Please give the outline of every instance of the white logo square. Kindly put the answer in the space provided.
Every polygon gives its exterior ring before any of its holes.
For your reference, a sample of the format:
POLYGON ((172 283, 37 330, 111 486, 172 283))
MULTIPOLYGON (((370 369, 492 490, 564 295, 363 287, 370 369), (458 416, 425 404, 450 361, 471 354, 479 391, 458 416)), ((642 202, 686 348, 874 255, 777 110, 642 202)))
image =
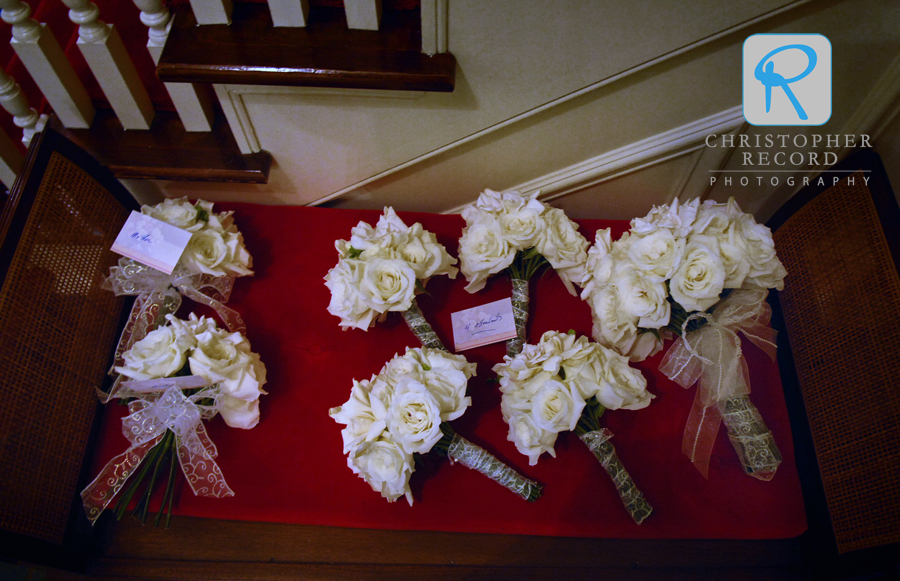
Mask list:
POLYGON ((754 34, 745 39, 743 50, 743 110, 745 119, 752 125, 771 126, 816 126, 824 124, 830 119, 832 111, 832 49, 830 41, 822 34, 754 34))

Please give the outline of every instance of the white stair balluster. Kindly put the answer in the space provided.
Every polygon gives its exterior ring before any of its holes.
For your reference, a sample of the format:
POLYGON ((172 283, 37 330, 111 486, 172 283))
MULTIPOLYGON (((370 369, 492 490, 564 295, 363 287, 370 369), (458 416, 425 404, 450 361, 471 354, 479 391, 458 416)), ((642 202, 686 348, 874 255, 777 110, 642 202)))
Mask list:
POLYGON ((192 11, 198 24, 201 25, 231 24, 232 0, 190 0, 192 11))
POLYGON ((44 25, 31 18, 31 6, 20 0, 0 0, 3 21, 12 25, 12 37, 10 44, 64 126, 79 129, 90 128, 95 112, 88 94, 52 32, 44 25))
POLYGON ((344 6, 348 27, 352 29, 378 30, 382 14, 382 4, 381 0, 344 0, 344 6))
POLYGON ((430 56, 435 54, 448 52, 447 26, 448 10, 447 0, 421 0, 420 5, 422 48, 423 53, 430 56))
POLYGON ((21 169, 24 161, 24 157, 18 149, 16 145, 10 137, 4 133, 0 131, 0 181, 7 189, 11 189, 17 175, 21 169))
POLYGON ((305 27, 308 18, 309 10, 308 0, 268 0, 268 4, 274 27, 305 27))
POLYGON ((149 130, 154 116, 154 110, 147 92, 140 80, 136 69, 129 57, 120 36, 114 26, 99 20, 99 8, 89 0, 61 0, 69 9, 69 20, 79 25, 79 36, 77 44, 92 72, 124 129, 149 130))
POLYGON ((15 80, 0 68, 0 105, 13 116, 13 120, 16 126, 23 129, 22 143, 27 147, 34 135, 42 130, 46 123, 47 115, 39 115, 35 109, 31 108, 26 97, 15 80))
MULTIPOLYGON (((189 83, 163 83, 187 132, 211 132, 214 117, 212 89, 207 86, 189 83)), ((143 24, 149 27, 147 47, 154 64, 158 64, 167 37, 172 24, 171 14, 161 0, 133 0, 134 4, 141 10, 140 19, 143 24)))

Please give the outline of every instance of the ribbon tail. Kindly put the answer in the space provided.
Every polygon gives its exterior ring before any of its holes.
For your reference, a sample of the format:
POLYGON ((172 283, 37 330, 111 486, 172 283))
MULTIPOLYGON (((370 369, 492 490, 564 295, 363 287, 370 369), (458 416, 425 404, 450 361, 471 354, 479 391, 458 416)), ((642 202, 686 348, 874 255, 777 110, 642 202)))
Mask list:
POLYGON ((237 332, 246 333, 246 326, 242 318, 238 312, 226 306, 221 302, 202 292, 188 285, 183 285, 178 288, 184 295, 199 303, 204 304, 214 309, 217 314, 230 332, 237 332))
POLYGON ((716 405, 705 405, 699 389, 695 397, 685 428, 682 445, 682 451, 706 479, 708 477, 709 463, 713 446, 722 420, 722 415, 716 405))
POLYGON ((176 434, 176 451, 183 472, 195 495, 219 498, 234 496, 234 492, 229 488, 220 469, 214 460, 217 452, 201 422, 195 430, 191 430, 182 437, 176 434))
POLYGON ((140 444, 132 446, 125 452, 115 457, 108 462, 94 480, 81 492, 85 513, 92 526, 100 515, 118 493, 132 474, 136 471, 148 454, 163 438, 164 434, 140 444))

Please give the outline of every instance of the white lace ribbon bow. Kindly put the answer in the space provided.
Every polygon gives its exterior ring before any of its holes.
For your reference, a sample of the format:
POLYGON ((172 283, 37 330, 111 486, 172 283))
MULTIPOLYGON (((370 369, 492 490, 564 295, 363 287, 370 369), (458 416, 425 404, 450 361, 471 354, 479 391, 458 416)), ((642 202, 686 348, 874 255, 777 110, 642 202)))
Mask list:
POLYGON ((153 447, 160 443, 169 429, 174 435, 174 448, 183 472, 195 495, 220 498, 234 495, 214 460, 218 452, 207 433, 202 420, 212 418, 221 408, 221 394, 218 383, 187 397, 176 383, 161 392, 147 393, 129 404, 130 415, 123 418, 123 433, 131 444, 128 450, 109 461, 99 474, 81 493, 86 514, 93 524, 140 465, 153 447))

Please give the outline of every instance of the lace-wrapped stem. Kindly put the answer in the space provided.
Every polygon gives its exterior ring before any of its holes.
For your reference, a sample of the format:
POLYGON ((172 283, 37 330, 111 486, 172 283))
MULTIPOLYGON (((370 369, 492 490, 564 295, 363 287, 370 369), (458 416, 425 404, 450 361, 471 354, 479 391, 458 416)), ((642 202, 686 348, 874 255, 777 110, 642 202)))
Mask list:
POLYGON ((411 331, 424 346, 429 348, 445 350, 444 346, 431 326, 427 321, 418 304, 415 297, 413 297, 411 307, 402 313, 404 320, 411 331))
POLYGON ((435 447, 452 461, 479 472, 495 482, 506 488, 521 498, 531 502, 535 501, 540 497, 543 487, 535 482, 523 476, 482 448, 455 433, 447 424, 440 424, 444 437, 435 447))
POLYGON ((579 437, 592 452, 603 467, 613 482, 624 506, 636 524, 640 525, 652 512, 652 508, 636 485, 631 477, 622 464, 616 453, 614 446, 609 441, 613 434, 606 428, 579 434, 579 437))
POLYGON ((512 306, 515 326, 517 334, 516 338, 507 341, 507 356, 514 357, 520 353, 527 341, 527 324, 529 304, 529 283, 528 279, 516 278, 515 275, 512 279, 512 306))
POLYGON ((740 460, 745 474, 767 482, 772 479, 782 459, 773 435, 766 425, 761 415, 747 395, 743 395, 726 400, 720 409, 731 442, 740 460))

